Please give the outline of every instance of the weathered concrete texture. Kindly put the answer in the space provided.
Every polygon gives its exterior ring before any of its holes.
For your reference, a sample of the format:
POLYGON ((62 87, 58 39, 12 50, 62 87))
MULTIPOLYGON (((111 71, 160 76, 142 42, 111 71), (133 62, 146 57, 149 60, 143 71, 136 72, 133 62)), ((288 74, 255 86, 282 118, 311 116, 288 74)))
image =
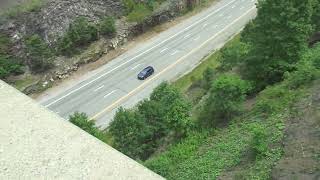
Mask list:
POLYGON ((127 179, 163 179, 161 177, 124 155, 78 128, 60 118, 59 116, 39 105, 29 98, 0 80, 0 179, 127 179))

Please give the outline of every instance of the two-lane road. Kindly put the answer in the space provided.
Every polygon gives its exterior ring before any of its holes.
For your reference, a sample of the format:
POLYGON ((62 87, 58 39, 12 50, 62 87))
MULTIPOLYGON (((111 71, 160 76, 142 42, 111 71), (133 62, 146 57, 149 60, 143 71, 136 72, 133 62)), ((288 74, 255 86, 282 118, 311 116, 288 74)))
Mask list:
POLYGON ((76 111, 87 113, 91 118, 95 119, 98 126, 106 127, 112 119, 117 109, 121 106, 128 108, 133 106, 141 100, 148 97, 154 88, 162 82, 172 80, 177 78, 194 68, 200 61, 205 56, 213 50, 221 47, 231 36, 240 31, 249 20, 256 16, 255 0, 221 0, 220 2, 197 15, 192 17, 162 33, 140 46, 133 49, 115 59, 111 62, 100 68, 98 72, 93 76, 83 81, 66 91, 42 104, 66 119, 68 116, 76 111), (137 80, 137 74, 145 67, 150 65, 155 68, 155 74, 144 81, 137 80))

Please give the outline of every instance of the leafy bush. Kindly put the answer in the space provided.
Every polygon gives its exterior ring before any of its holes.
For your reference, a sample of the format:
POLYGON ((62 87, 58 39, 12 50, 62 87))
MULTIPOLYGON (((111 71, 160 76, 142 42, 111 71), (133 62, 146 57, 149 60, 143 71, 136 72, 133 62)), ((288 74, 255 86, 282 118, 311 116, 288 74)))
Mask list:
POLYGON ((89 21, 84 17, 78 17, 74 22, 70 24, 68 29, 65 35, 61 38, 58 46, 59 52, 60 52, 65 55, 71 55, 77 53, 77 48, 85 46, 89 44, 89 43, 98 39, 98 31, 97 27, 89 23, 89 21))
POLYGON ((10 54, 11 43, 9 37, 3 34, 0 34, 0 78, 2 79, 12 74, 17 74, 22 73, 21 66, 21 65, 16 58, 11 55, 10 54))
POLYGON ((192 126, 190 115, 191 106, 182 96, 178 90, 166 83, 163 83, 155 89, 151 95, 149 100, 145 100, 139 103, 137 109, 131 110, 125 110, 121 108, 117 113, 109 128, 109 131, 115 139, 115 147, 127 155, 135 159, 140 159, 145 160, 161 145, 165 137, 171 134, 176 138, 186 135, 192 126))
POLYGON ((286 73, 285 76, 286 82, 289 88, 295 89, 300 87, 303 85, 309 84, 319 76, 319 70, 316 69, 310 61, 305 61, 307 62, 300 62, 297 66, 297 70, 290 73, 286 73))
POLYGON ((127 15, 128 14, 133 11, 134 8, 136 4, 137 3, 133 0, 124 0, 122 1, 125 7, 126 11, 127 15))
POLYGON ((283 108, 289 106, 289 105, 295 97, 295 94, 291 91, 287 89, 284 85, 278 85, 280 86, 268 87, 262 91, 258 99, 255 107, 255 111, 258 112, 265 114, 270 114, 273 112, 280 112, 284 110, 283 108))
POLYGON ((7 77, 12 74, 18 74, 22 73, 21 66, 21 64, 15 59, 12 56, 0 55, 0 78, 3 79, 7 77))
POLYGON ((31 68, 34 72, 41 72, 48 69, 53 66, 52 58, 53 54, 51 50, 45 42, 37 35, 33 35, 33 36, 28 37, 25 39, 26 51, 28 54, 28 63, 31 68))
POLYGON ((220 66, 217 68, 221 71, 228 71, 239 64, 245 57, 248 53, 249 49, 249 47, 247 44, 240 41, 235 43, 234 43, 227 47, 222 49, 221 51, 222 55, 220 59, 219 58, 220 66))
POLYGON ((252 147, 254 151, 257 158, 260 158, 267 155, 268 153, 268 143, 267 141, 268 137, 266 132, 266 128, 259 124, 253 124, 251 127, 251 132, 253 136, 252 143, 252 147))
POLYGON ((116 30, 115 24, 115 20, 111 17, 109 16, 104 17, 102 20, 101 20, 99 29, 100 33, 104 35, 108 35, 111 36, 115 34, 116 30))
POLYGON ((114 138, 114 145, 118 150, 132 158, 137 159, 146 159, 149 154, 154 150, 154 142, 150 142, 152 134, 150 127, 146 123, 145 119, 138 113, 134 111, 130 110, 126 110, 121 107, 117 112, 112 122, 109 127, 109 131, 114 138))
POLYGON ((88 133, 92 135, 100 140, 104 142, 109 143, 110 139, 107 134, 96 127, 94 121, 89 119, 89 117, 84 113, 75 112, 74 114, 69 117, 70 122, 77 126, 88 133))
POLYGON ((249 83, 241 79, 235 75, 228 74, 218 77, 213 83, 210 91, 210 95, 206 103, 203 115, 206 116, 202 118, 205 122, 207 124, 212 126, 219 122, 223 120, 227 121, 231 119, 234 115, 241 111, 241 106, 245 99, 247 93, 251 88, 249 83))
POLYGON ((145 4, 139 3, 135 5, 133 9, 128 15, 128 21, 132 22, 136 22, 140 23, 143 22, 144 19, 151 14, 152 10, 149 9, 145 4))
POLYGON ((204 89, 209 90, 211 86, 212 82, 214 78, 214 69, 209 67, 203 72, 203 85, 204 89))
POLYGON ((313 13, 312 8, 314 1, 313 0, 299 1, 260 1, 258 8, 258 16, 245 28, 243 42, 250 44, 250 51, 248 54, 248 58, 245 59, 245 66, 242 72, 245 78, 255 82, 255 86, 257 90, 261 90, 268 85, 282 81, 284 73, 288 71, 290 72, 294 70, 294 65, 299 61, 303 51, 307 48, 307 44, 306 40, 312 31, 312 25, 311 18, 313 13))

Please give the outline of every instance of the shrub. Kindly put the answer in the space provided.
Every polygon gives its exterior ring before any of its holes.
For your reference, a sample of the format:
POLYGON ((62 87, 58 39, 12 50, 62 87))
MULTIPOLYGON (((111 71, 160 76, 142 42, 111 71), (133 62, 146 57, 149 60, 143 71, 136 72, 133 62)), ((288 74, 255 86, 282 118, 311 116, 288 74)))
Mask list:
POLYGON ((249 46, 245 43, 241 42, 236 42, 225 48, 223 48, 221 52, 222 54, 221 58, 219 59, 220 65, 218 68, 219 70, 224 71, 228 71, 230 70, 241 62, 242 59, 247 55, 249 50, 249 46))
POLYGON ((306 62, 301 62, 296 66, 297 70, 290 73, 287 72, 285 75, 286 82, 288 87, 292 89, 295 89, 307 84, 308 84, 317 78, 319 74, 319 70, 317 70, 315 66, 309 61, 304 61, 306 62))
POLYGON ((17 74, 22 73, 21 66, 21 65, 16 58, 11 55, 10 54, 11 43, 9 37, 3 34, 0 34, 0 78, 2 79, 12 74, 17 74))
POLYGON ((104 132, 98 129, 95 125, 94 121, 89 119, 89 117, 84 113, 75 112, 73 115, 70 115, 69 119, 71 123, 72 123, 88 133, 97 138, 101 140, 102 141, 107 142, 106 136, 107 136, 104 132))
POLYGON ((68 29, 65 35, 61 38, 58 46, 59 52, 60 52, 65 55, 71 55, 78 52, 76 48, 82 47, 88 45, 89 43, 98 39, 98 31, 95 25, 90 24, 88 20, 84 17, 78 17, 74 22, 70 24, 68 29))
POLYGON ((9 54, 11 44, 10 39, 7 35, 3 34, 0 34, 0 54, 4 55, 5 54, 9 54))
POLYGON ((135 0, 123 0, 123 3, 125 7, 126 11, 127 15, 128 14, 133 11, 134 8, 136 4, 134 1, 135 0))
POLYGON ((203 88, 207 90, 209 90, 211 86, 212 82, 214 78, 214 73, 215 75, 213 68, 208 67, 203 73, 203 88))
POLYGON ((167 83, 163 83, 155 89, 152 93, 149 100, 144 100, 138 104, 137 109, 127 110, 120 108, 116 114, 114 119, 110 125, 109 130, 113 136, 115 141, 115 147, 127 155, 135 159, 140 159, 145 160, 161 145, 164 139, 169 134, 176 139, 186 135, 193 125, 191 121, 190 114, 191 106, 183 97, 179 91, 167 83))
POLYGON ((255 111, 258 112, 265 114, 270 114, 274 112, 279 112, 283 111, 283 108, 288 106, 292 101, 295 97, 292 91, 288 90, 287 88, 282 85, 278 85, 280 86, 268 87, 260 93, 260 95, 258 99, 255 107, 255 111))
POLYGON ((251 128, 251 132, 253 136, 252 143, 252 147, 254 151, 257 158, 260 158, 266 156, 268 153, 268 143, 267 141, 268 137, 266 132, 266 128, 259 124, 253 124, 251 128))
POLYGON ((141 3, 139 3, 135 5, 133 9, 128 15, 128 21, 132 22, 136 22, 140 23, 143 22, 144 19, 151 14, 152 11, 145 5, 141 3))
POLYGON ((152 137, 152 131, 148 125, 143 117, 137 112, 131 110, 127 110, 120 108, 117 112, 112 122, 109 127, 110 132, 114 138, 114 145, 118 150, 132 158, 145 160, 150 154, 154 149, 154 143, 150 137, 152 137))
POLYGON ((251 88, 250 84, 246 81, 242 80, 236 75, 227 74, 219 77, 213 82, 210 92, 210 96, 207 100, 205 107, 205 112, 203 113, 206 117, 200 118, 206 121, 204 122, 212 126, 223 120, 227 121, 231 119, 234 115, 241 111, 241 106, 245 99, 247 93, 251 88), (215 120, 210 120, 213 118, 215 120))
POLYGON ((111 17, 109 16, 105 16, 107 17, 104 17, 100 23, 100 28, 99 26, 100 30, 99 28, 101 34, 106 35, 107 35, 111 36, 115 34, 116 30, 115 24, 115 20, 111 17))
POLYGON ((50 68, 53 64, 52 58, 53 54, 51 50, 45 42, 37 35, 33 35, 33 36, 28 37, 25 39, 26 51, 28 55, 28 59, 29 65, 34 72, 41 72, 50 68))
POLYGON ((18 74, 22 73, 21 66, 21 64, 14 58, 10 56, 0 55, 0 78, 3 79, 7 77, 12 74, 18 74))

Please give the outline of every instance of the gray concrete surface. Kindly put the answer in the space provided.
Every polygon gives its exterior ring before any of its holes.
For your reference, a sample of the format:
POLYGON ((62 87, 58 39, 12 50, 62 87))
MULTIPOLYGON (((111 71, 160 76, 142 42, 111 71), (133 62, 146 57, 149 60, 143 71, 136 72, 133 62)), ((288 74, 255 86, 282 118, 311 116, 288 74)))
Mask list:
POLYGON ((124 155, 68 122, 64 121, 61 117, 41 106, 36 102, 0 80, 0 179, 8 179, 12 180, 17 179, 85 179, 83 180, 96 179, 110 180, 121 179, 125 180, 132 179, 143 180, 164 179, 161 177, 124 155))
POLYGON ((142 45, 131 50, 115 59, 95 72, 91 77, 83 81, 57 96, 40 103, 47 107, 65 119, 76 111, 85 112, 92 118, 96 120, 97 125, 103 127, 107 127, 114 115, 117 109, 121 106, 128 108, 132 107, 139 101, 145 98, 148 98, 153 89, 163 81, 168 81, 176 79, 194 68, 201 60, 205 56, 213 50, 222 47, 232 36, 240 31, 248 21, 256 16, 255 0, 221 0, 217 4, 171 28, 148 41, 142 45), (155 68, 155 74, 146 80, 140 82, 137 78, 137 74, 145 67, 150 65, 155 68))

